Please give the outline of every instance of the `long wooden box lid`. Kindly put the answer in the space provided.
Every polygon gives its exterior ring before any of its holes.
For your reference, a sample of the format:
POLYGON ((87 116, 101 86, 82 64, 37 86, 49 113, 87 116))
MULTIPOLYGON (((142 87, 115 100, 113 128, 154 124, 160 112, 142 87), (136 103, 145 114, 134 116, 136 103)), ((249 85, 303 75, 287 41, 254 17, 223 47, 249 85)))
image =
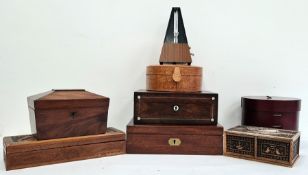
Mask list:
POLYGON ((127 126, 127 133, 134 134, 160 134, 164 135, 165 134, 169 134, 186 135, 223 135, 223 128, 220 124, 216 125, 192 125, 194 126, 188 125, 165 125, 161 124, 141 125, 143 124, 134 125, 133 120, 131 120, 129 124, 127 126))
POLYGON ((140 90, 136 91, 135 92, 147 94, 152 94, 163 95, 167 95, 172 96, 172 95, 176 96, 179 95, 183 96, 200 95, 217 95, 217 93, 215 92, 210 91, 206 91, 190 92, 178 92, 162 91, 151 91, 144 89, 138 89, 140 90))
POLYGON ((92 107, 105 106, 109 104, 109 98, 86 91, 87 90, 79 89, 66 90, 62 89, 64 90, 53 90, 35 95, 31 96, 27 98, 29 107, 35 109, 52 109, 65 108, 86 107, 92 107))
POLYGON ((4 137, 3 140, 4 147, 7 154, 12 153, 25 152, 30 151, 41 150, 42 148, 46 149, 50 149, 64 147, 93 144, 97 143, 101 143, 117 141, 121 141, 125 140, 125 133, 121 131, 114 128, 108 128, 106 133, 105 134, 95 135, 83 136, 64 138, 56 139, 42 140, 38 140, 32 135, 27 135, 8 137, 4 137))
POLYGON ((301 100, 297 98, 284 97, 270 96, 243 96, 241 104, 242 104, 242 108, 246 110, 259 111, 281 112, 295 112, 300 111, 301 107, 301 100))
POLYGON ((240 125, 242 126, 238 126, 231 128, 226 131, 226 133, 231 133, 236 134, 247 135, 257 137, 261 137, 272 138, 281 140, 285 140, 289 141, 297 139, 300 135, 300 132, 291 130, 276 129, 272 128, 260 127, 250 126, 240 125))

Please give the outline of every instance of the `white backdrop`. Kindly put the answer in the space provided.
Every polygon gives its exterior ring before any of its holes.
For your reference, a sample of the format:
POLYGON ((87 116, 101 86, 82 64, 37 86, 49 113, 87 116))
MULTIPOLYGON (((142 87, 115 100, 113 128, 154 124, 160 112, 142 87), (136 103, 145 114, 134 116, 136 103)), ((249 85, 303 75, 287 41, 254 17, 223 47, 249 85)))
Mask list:
POLYGON ((308 84, 307 79, 308 67, 308 1, 304 0, 223 0, 177 1, 155 0, 150 1, 138 0, 121 1, 83 0, 0 0, 0 92, 1 96, 0 105, 0 136, 30 133, 30 129, 26 97, 55 88, 83 88, 111 98, 109 112, 108 125, 123 129, 133 116, 133 91, 145 88, 145 69, 147 65, 158 64, 159 57, 172 5, 181 7, 189 43, 194 54, 193 65, 204 66, 204 78, 203 89, 219 92, 219 122, 227 128, 240 124, 241 117, 240 108, 240 97, 247 95, 269 95, 297 97, 302 99, 302 109, 300 119, 300 128, 303 137, 307 137, 308 111, 306 107, 308 103, 308 84))
MULTIPOLYGON (((30 128, 26 97, 55 88, 83 88, 111 98, 109 112, 108 125, 125 130, 125 126, 133 116, 133 91, 145 88, 145 69, 147 65, 158 64, 159 57, 172 5, 181 6, 188 40, 194 54, 193 65, 204 66, 204 80, 203 89, 219 92, 219 121, 227 129, 241 122, 240 96, 248 95, 269 95, 297 97, 302 99, 302 109, 300 119, 300 128, 302 132, 301 157, 293 169, 220 156, 123 155, 54 165, 8 172, 7 174, 76 174, 179 174, 241 174, 245 173, 256 174, 304 174, 307 165, 308 111, 306 107, 308 103, 308 48, 308 0, 204 0, 196 1, 190 0, 180 1, 154 0, 150 1, 140 0, 107 1, 95 0, 0 0, 0 138, 4 136, 30 133, 30 128)), ((0 161, 0 174, 5 174, 3 161, 0 161)))

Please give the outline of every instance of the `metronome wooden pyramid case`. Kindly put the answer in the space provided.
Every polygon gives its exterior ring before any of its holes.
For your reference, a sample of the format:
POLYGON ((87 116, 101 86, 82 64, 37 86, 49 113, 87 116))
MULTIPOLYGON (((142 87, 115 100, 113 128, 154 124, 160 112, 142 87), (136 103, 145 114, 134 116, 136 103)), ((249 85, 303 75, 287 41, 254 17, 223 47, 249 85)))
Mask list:
POLYGON ((202 83, 202 68, 195 66, 189 66, 192 62, 190 48, 188 44, 185 30, 181 12, 180 8, 174 7, 172 9, 163 45, 159 61, 161 65, 151 65, 147 67, 146 75, 146 89, 156 91, 168 91, 191 92, 196 92, 201 91, 202 83))
POLYGON ((188 44, 184 25, 180 8, 176 7, 175 6, 172 10, 169 20, 169 21, 163 45, 160 57, 160 64, 174 64, 178 63, 186 64, 190 65, 192 61, 191 57, 190 48, 188 44))

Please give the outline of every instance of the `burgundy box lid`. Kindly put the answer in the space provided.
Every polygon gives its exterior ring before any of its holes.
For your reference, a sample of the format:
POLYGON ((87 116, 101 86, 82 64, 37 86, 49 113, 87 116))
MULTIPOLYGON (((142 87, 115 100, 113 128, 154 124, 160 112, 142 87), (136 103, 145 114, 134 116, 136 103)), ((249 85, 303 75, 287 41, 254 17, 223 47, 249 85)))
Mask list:
POLYGON ((243 109, 247 110, 256 111, 262 111, 281 112, 295 112, 300 111, 301 107, 301 99, 295 98, 286 97, 268 96, 243 96, 242 99, 241 104, 243 109))

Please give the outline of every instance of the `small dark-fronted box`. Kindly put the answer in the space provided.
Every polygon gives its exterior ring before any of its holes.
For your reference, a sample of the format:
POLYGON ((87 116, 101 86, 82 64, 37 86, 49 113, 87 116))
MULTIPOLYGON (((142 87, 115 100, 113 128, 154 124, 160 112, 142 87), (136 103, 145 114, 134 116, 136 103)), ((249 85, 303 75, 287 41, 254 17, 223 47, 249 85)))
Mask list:
POLYGON ((28 97, 28 104, 30 115, 31 130, 38 140, 59 138, 97 134, 102 134, 106 132, 107 126, 107 121, 109 102, 109 98, 102 96, 83 90, 54 90, 28 97))
POLYGON ((218 94, 210 92, 179 92, 175 93, 173 92, 169 92, 147 91, 141 90, 134 93, 134 123, 137 124, 190 124, 199 125, 203 124, 210 125, 217 125, 218 107, 218 94))
POLYGON ((300 134, 299 132, 290 130, 286 130, 269 128, 248 126, 238 126, 225 131, 225 141, 224 154, 228 156, 236 157, 241 158, 248 159, 280 165, 287 166, 292 166, 299 156, 300 134))
POLYGON ((299 114, 301 106, 301 100, 297 98, 282 97, 264 96, 247 96, 242 98, 242 125, 254 126, 263 127, 270 127, 280 129, 294 130, 298 130, 299 114))
POLYGON ((184 154, 207 155, 223 155, 223 127, 220 125, 165 125, 158 124, 148 125, 142 125, 138 124, 134 125, 131 121, 127 126, 127 132, 126 151, 127 153, 144 154, 184 154))
POLYGON ((114 128, 108 128, 106 134, 101 134, 95 135, 64 138, 44 140, 38 140, 32 135, 25 135, 5 137, 3 138, 4 152, 4 159, 6 167, 6 170, 10 170, 45 165, 80 160, 116 155, 125 153, 125 133, 114 128))

